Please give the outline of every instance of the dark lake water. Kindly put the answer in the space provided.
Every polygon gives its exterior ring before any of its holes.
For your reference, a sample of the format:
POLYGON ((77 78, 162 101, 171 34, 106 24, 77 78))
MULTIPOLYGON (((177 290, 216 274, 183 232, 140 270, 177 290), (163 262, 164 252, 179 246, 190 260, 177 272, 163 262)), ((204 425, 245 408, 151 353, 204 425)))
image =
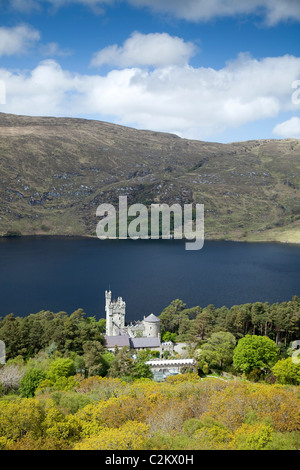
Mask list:
POLYGON ((179 298, 190 307, 198 305, 204 307, 210 303, 218 307, 258 301, 280 302, 291 299, 294 294, 300 296, 300 246, 268 243, 247 243, 215 241, 205 241, 203 249, 196 251, 185 251, 183 240, 109 240, 66 238, 30 238, 0 239, 0 317, 12 312, 16 315, 22 316, 48 309, 54 312, 64 311, 70 314, 78 308, 82 307, 88 316, 104 317, 104 298, 106 289, 111 288, 113 297, 122 296, 127 303, 126 320, 133 321, 151 313, 158 315, 174 299, 179 298))

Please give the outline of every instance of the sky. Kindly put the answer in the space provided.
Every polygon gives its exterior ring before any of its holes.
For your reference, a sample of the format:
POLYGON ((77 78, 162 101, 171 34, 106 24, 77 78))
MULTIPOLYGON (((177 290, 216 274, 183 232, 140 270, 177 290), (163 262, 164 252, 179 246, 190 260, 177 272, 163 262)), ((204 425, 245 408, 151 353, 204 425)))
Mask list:
POLYGON ((300 138, 300 0, 0 0, 0 112, 36 116, 78 117, 110 122, 135 128, 174 133, 184 138, 220 142, 229 142, 262 139, 300 138))

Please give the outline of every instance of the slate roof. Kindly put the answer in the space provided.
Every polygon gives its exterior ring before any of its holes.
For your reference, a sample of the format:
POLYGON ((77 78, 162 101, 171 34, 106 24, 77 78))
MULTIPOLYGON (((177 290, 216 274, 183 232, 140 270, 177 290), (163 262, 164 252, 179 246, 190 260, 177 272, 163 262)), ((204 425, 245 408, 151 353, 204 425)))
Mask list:
POLYGON ((105 346, 111 348, 116 346, 119 347, 130 346, 129 337, 128 335, 119 335, 117 336, 105 336, 105 346))
POLYGON ((152 323, 156 322, 160 322, 160 319, 153 314, 151 314, 143 320, 146 322, 150 322, 152 323))
POLYGON ((130 338, 129 340, 130 342, 130 346, 135 349, 141 348, 160 347, 160 339, 157 337, 142 337, 138 338, 130 338))

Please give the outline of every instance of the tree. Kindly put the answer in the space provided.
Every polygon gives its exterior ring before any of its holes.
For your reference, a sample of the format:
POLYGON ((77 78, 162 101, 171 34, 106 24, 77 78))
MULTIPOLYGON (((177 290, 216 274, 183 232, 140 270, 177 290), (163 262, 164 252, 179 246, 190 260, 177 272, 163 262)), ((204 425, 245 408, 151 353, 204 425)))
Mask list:
POLYGON ((162 341, 165 342, 170 342, 170 341, 174 343, 176 342, 177 335, 176 333, 172 333, 168 331, 167 331, 163 333, 162 337, 162 341))
POLYGON ((6 350, 7 360, 20 355, 25 359, 33 357, 40 351, 55 345, 55 350, 63 354, 68 354, 72 351, 78 354, 83 354, 83 344, 87 341, 99 341, 102 345, 104 341, 103 334, 103 321, 97 322, 94 317, 89 317, 85 318, 85 314, 82 309, 78 309, 69 316, 64 312, 53 313, 49 311, 41 311, 36 314, 32 314, 26 317, 15 317, 11 314, 0 320, 0 339, 4 340, 7 346, 6 350))
POLYGON ((105 318, 101 318, 98 322, 97 325, 98 323, 99 330, 101 333, 105 333, 106 331, 106 320, 105 318))
POLYGON ((187 317, 191 320, 195 319, 199 313, 201 313, 202 310, 200 306, 195 306, 197 307, 188 308, 183 310, 184 315, 187 317))
POLYGON ((273 427, 267 424, 259 423, 251 424, 243 423, 241 427, 240 427, 234 432, 232 444, 233 449, 238 450, 263 450, 272 439, 273 435, 273 427))
POLYGON ((199 364, 203 365, 206 363, 211 367, 218 367, 222 369, 223 366, 231 364, 233 359, 233 354, 236 342, 234 335, 228 332, 221 332, 213 333, 207 341, 202 347, 198 355, 199 364))
POLYGON ((102 344, 96 341, 87 341, 83 346, 84 355, 83 356, 86 368, 89 376, 92 375, 102 375, 103 369, 102 355, 104 351, 102 344))
POLYGON ((248 333, 249 326, 251 323, 251 310, 252 304, 245 304, 243 305, 236 305, 232 306, 230 310, 227 314, 224 324, 225 328, 226 329, 234 334, 238 337, 241 337, 248 333))
POLYGON ((253 327, 253 333, 254 335, 256 331, 256 327, 260 329, 260 334, 262 334, 264 325, 266 320, 265 309, 264 304, 260 302, 257 302, 252 305, 251 312, 251 320, 253 327))
POLYGON ((11 364, 7 363, 0 371, 0 383, 5 393, 7 393, 10 391, 14 391, 19 388, 21 378, 22 378, 25 372, 25 368, 16 364, 11 364))
POLYGON ((300 384, 300 363, 294 363, 291 357, 284 359, 280 360, 276 363, 272 369, 273 374, 278 378, 279 383, 284 384, 291 384, 296 385, 300 384))
POLYGON ((196 320, 191 320, 183 313, 181 313, 178 317, 178 336, 180 336, 180 340, 184 342, 186 341, 188 342, 190 338, 192 340, 190 341, 195 341, 195 334, 193 326, 195 321, 196 320))
POLYGON ((246 335, 244 338, 240 339, 234 351, 233 360, 233 364, 235 368, 244 372, 247 374, 256 368, 265 371, 270 370, 275 363, 278 356, 278 349, 274 341, 269 338, 264 336, 246 335))
POLYGON ((101 356, 101 366, 102 364, 101 372, 101 376, 105 377, 108 373, 112 363, 114 359, 114 354, 108 351, 104 351, 102 355, 101 356))
POLYGON ((12 358, 22 353, 22 347, 19 346, 24 342, 21 340, 20 323, 19 319, 15 317, 13 313, 11 313, 4 318, 0 323, 0 339, 4 341, 6 345, 6 355, 7 359, 12 358))
POLYGON ((109 370, 109 376, 112 377, 126 378, 134 376, 134 361, 129 347, 125 346, 116 353, 109 370))
POLYGON ((24 375, 21 380, 20 382, 20 386, 19 391, 21 396, 27 398, 34 397, 35 391, 40 383, 41 381, 45 379, 47 374, 43 370, 35 369, 29 369, 24 375))
POLYGON ((183 311, 186 304, 184 304, 181 300, 177 299, 173 300, 169 306, 165 308, 159 317, 161 324, 161 326, 162 332, 169 331, 173 333, 177 333, 179 324, 179 314, 183 311))
POLYGON ((203 340, 211 331, 214 322, 214 318, 215 310, 214 306, 211 304, 205 308, 199 313, 194 321, 194 323, 195 333, 200 336, 201 340, 203 340))
POLYGON ((134 364, 134 374, 135 378, 153 378, 153 375, 150 366, 146 364, 146 360, 147 361, 152 357, 151 352, 152 351, 146 350, 142 350, 138 352, 136 360, 134 364))
POLYGON ((50 365, 49 370, 47 374, 47 378, 54 383, 60 378, 63 377, 68 377, 76 373, 74 363, 70 358, 58 358, 53 361, 50 365))
POLYGON ((44 418, 44 405, 34 398, 24 398, 20 400, 6 401, 0 401, 0 413, 1 419, 0 434, 0 438, 10 441, 14 441, 23 437, 30 435, 33 439, 41 436, 43 428, 42 425, 44 418))
POLYGON ((144 447, 149 430, 149 425, 135 421, 129 421, 118 428, 104 428, 95 435, 91 437, 82 440, 74 446, 74 450, 142 450, 144 447))

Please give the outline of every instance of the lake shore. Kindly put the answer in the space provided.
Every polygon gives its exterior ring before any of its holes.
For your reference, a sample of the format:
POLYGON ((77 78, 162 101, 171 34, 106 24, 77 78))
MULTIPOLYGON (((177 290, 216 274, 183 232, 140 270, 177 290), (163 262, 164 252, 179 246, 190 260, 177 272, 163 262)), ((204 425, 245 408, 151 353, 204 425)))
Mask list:
MULTIPOLYGON (((299 228, 286 230, 272 229, 267 231, 255 232, 247 234, 234 234, 231 236, 219 234, 206 234, 203 240, 216 241, 225 241, 249 243, 275 243, 292 244, 300 245, 300 226, 299 228)), ((49 238, 84 239, 95 239, 99 238, 95 235, 68 234, 54 233, 16 233, 12 234, 0 235, 0 239, 24 238, 49 238)), ((181 240, 188 241, 184 236, 181 240)))

